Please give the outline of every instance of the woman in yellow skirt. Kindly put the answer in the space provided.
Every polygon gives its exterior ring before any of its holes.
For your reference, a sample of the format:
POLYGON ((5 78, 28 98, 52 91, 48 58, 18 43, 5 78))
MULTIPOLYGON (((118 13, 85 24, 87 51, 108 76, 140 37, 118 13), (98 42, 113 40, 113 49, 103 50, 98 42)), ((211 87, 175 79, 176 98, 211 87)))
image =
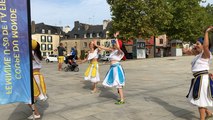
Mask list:
POLYGON ((97 91, 97 85, 100 80, 99 70, 98 59, 98 53, 99 51, 97 47, 93 45, 95 44, 92 42, 90 42, 89 45, 90 51, 89 51, 87 56, 86 59, 85 59, 80 63, 83 63, 87 61, 91 62, 90 63, 84 75, 84 79, 86 80, 90 80, 93 84, 92 90, 91 93, 96 93, 97 91))
MULTIPOLYGON (((42 66, 41 65, 42 56, 41 55, 40 46, 38 42, 34 40, 32 40, 32 48, 33 52, 32 50, 33 67, 33 83, 34 89, 33 87, 34 91, 34 99, 35 101, 40 100, 45 101, 47 99, 46 92, 46 86, 45 84, 43 75, 40 72, 40 70, 42 66)), ((36 106, 35 107, 35 113, 34 118, 38 119, 39 117, 40 119, 40 115, 36 106)), ((33 115, 32 115, 27 118, 29 119, 33 119, 33 115)), ((32 105, 30 104, 29 106, 31 107, 32 105)))

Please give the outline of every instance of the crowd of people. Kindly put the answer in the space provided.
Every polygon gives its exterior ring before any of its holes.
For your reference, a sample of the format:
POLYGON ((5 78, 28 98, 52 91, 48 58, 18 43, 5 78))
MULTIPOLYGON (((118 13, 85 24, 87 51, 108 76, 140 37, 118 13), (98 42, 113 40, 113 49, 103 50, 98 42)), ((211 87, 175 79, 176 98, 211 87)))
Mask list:
MULTIPOLYGON (((211 74, 209 72, 210 67, 210 63, 212 59, 212 54, 209 49, 209 32, 213 30, 213 26, 210 26, 205 30, 204 37, 200 37, 195 43, 193 48, 183 49, 183 52, 190 55, 195 55, 195 57, 192 61, 191 65, 191 69, 194 77, 191 81, 189 92, 187 96, 188 101, 194 105, 198 107, 198 109, 200 116, 200 120, 205 120, 213 117, 213 113, 206 107, 213 107, 213 83, 211 74)), ((114 35, 115 39, 111 41, 113 47, 107 47, 98 45, 96 40, 91 41, 89 45, 89 49, 87 56, 83 60, 78 63, 81 64, 88 61, 89 65, 84 74, 84 79, 92 82, 92 89, 91 94, 98 93, 97 85, 100 81, 99 65, 98 61, 99 53, 102 50, 108 51, 110 53, 109 57, 110 63, 110 68, 106 74, 104 79, 102 85, 106 87, 115 87, 117 90, 120 98, 114 103, 118 105, 125 104, 123 89, 126 81, 125 77, 125 73, 120 63, 120 62, 124 56, 124 52, 121 50, 122 42, 117 39, 119 32, 116 32, 114 35)), ((34 88, 34 100, 47 100, 45 83, 43 77, 40 72, 41 66, 41 61, 42 59, 41 54, 40 47, 39 43, 33 40, 32 46, 33 66, 34 88)), ((64 61, 64 56, 63 52, 66 50, 61 42, 58 48, 58 71, 62 71, 62 64, 64 61)), ((71 57, 69 62, 74 62, 77 56, 76 48, 71 49, 70 57, 71 57)), ((40 118, 40 115, 36 106, 35 107, 35 113, 34 118, 40 118)), ((33 117, 32 115, 27 119, 32 119, 33 117)), ((33 105, 29 105, 30 107, 33 105)))

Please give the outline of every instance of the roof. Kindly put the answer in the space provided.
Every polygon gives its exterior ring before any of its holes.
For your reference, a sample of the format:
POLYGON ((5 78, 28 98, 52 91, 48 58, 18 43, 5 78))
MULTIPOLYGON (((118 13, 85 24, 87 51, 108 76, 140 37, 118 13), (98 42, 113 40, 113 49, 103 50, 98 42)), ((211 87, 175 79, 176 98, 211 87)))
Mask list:
POLYGON ((47 25, 43 23, 37 23, 39 24, 35 24, 35 30, 34 35, 36 33, 45 34, 49 34, 48 32, 49 29, 51 32, 50 34, 58 34, 59 35, 60 34, 64 34, 62 30, 62 27, 55 26, 47 25), (45 33, 42 33, 42 29, 46 30, 45 31, 45 33))
POLYGON ((181 40, 175 39, 177 40, 171 40, 170 43, 182 43, 182 40, 181 40))
POLYGON ((78 39, 79 38, 84 38, 86 34, 87 38, 90 38, 90 34, 94 34, 92 35, 97 36, 97 32, 99 34, 100 38, 105 38, 106 36, 106 32, 109 28, 111 26, 110 21, 107 25, 106 29, 104 31, 103 29, 103 25, 91 25, 83 23, 81 23, 77 21, 76 20, 74 28, 69 32, 65 35, 68 36, 68 40, 70 38, 75 38, 77 34, 78 39))

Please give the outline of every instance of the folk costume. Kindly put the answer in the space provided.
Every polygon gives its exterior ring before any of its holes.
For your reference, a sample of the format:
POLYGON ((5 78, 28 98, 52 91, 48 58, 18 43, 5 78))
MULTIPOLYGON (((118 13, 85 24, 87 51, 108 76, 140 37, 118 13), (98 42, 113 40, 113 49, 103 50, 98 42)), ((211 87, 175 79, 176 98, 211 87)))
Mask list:
POLYGON ((99 81, 100 81, 99 68, 98 62, 96 61, 92 61, 93 58, 98 58, 98 49, 99 48, 95 49, 93 53, 89 53, 88 58, 87 60, 91 62, 90 63, 87 69, 86 70, 85 74, 83 75, 85 75, 84 79, 86 80, 90 80, 91 82, 95 83, 99 81))
POLYGON ((210 61, 212 58, 211 52, 210 55, 210 59, 206 59, 202 58, 202 56, 203 52, 199 54, 192 60, 192 70, 194 78, 192 79, 190 88, 189 93, 187 96, 189 101, 194 105, 199 106, 197 107, 202 107, 213 106, 213 82, 210 77, 208 71, 209 71, 210 61))
POLYGON ((39 72, 41 71, 36 69, 41 69, 42 66, 40 61, 36 55, 35 56, 34 51, 32 52, 33 56, 33 78, 34 92, 34 96, 39 98, 37 99, 39 100, 43 100, 44 102, 47 98, 46 93, 46 87, 43 75, 39 72))
MULTIPOLYGON (((118 88, 122 88, 125 84, 125 75, 122 67, 119 62, 115 62, 117 63, 111 64, 109 71, 108 71, 102 84, 105 86, 110 87, 116 86, 114 87, 118 88)), ((124 54, 123 52, 119 52, 118 50, 115 50, 110 54, 109 59, 110 61, 114 60, 119 61, 123 58, 124 54)))

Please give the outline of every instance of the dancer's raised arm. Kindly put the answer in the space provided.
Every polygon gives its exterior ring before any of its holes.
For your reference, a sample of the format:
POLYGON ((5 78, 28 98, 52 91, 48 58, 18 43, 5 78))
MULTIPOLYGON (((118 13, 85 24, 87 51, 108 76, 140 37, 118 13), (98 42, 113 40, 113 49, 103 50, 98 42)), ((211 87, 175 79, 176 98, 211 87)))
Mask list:
POLYGON ((211 55, 209 48, 209 38, 208 34, 209 36, 208 32, 212 30, 213 30, 213 26, 209 26, 205 31, 204 37, 203 48, 203 52, 204 50, 202 57, 205 58, 210 58, 210 53, 211 55))
POLYGON ((113 49, 108 47, 101 46, 97 45, 97 41, 95 40, 93 40, 94 45, 98 48, 104 50, 109 51, 113 51, 113 49))

